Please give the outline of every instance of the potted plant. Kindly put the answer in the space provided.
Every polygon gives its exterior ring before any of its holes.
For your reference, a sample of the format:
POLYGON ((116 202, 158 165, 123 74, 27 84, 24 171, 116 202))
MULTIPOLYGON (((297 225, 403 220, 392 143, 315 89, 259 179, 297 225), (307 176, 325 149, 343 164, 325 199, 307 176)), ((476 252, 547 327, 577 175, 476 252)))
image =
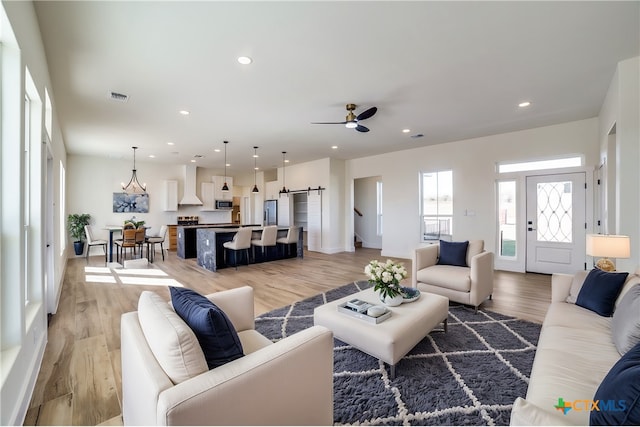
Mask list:
POLYGON ((407 272, 404 265, 388 260, 384 264, 376 260, 371 260, 364 271, 367 276, 370 283, 374 284, 374 291, 378 291, 381 301, 388 305, 393 306, 400 305, 403 301, 403 291, 399 281, 407 277, 407 272))
POLYGON ((84 229, 85 225, 89 225, 91 217, 90 214, 69 214, 67 222, 67 227, 69 232, 71 236, 74 240, 74 247, 76 255, 82 255, 84 251, 84 243, 85 231, 84 229))

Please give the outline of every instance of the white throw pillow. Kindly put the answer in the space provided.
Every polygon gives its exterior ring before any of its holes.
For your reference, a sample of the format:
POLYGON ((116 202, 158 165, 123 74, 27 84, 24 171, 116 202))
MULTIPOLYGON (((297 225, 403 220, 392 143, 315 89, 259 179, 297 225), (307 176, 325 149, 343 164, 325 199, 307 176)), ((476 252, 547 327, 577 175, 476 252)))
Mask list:
POLYGON ((194 333, 178 314, 156 293, 149 291, 144 291, 140 297, 138 305, 138 316, 141 327, 150 348, 159 364, 173 383, 177 384, 209 370, 201 347, 194 333))
POLYGON ((566 297, 566 302, 570 303, 575 304, 579 293, 585 280, 585 279, 589 272, 590 271, 579 271, 574 274, 569 294, 567 298, 566 297))

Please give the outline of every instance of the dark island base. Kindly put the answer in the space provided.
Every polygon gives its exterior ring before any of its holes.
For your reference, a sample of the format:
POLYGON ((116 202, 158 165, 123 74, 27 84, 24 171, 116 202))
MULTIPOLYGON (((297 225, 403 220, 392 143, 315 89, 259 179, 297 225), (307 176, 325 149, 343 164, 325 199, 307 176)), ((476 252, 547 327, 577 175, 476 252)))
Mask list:
MULTIPOLYGON (((198 264, 210 271, 216 271, 221 268, 232 267, 238 265, 258 263, 288 258, 303 257, 302 229, 299 235, 298 243, 289 246, 280 244, 270 247, 264 247, 264 253, 261 247, 251 247, 248 251, 248 260, 246 250, 236 251, 225 250, 223 243, 233 240, 236 230, 213 228, 197 228, 195 237, 196 245, 196 253, 198 264)), ((286 236, 288 228, 285 227, 278 230, 278 238, 286 236)), ((254 238, 259 238, 262 228, 254 228, 254 238)))

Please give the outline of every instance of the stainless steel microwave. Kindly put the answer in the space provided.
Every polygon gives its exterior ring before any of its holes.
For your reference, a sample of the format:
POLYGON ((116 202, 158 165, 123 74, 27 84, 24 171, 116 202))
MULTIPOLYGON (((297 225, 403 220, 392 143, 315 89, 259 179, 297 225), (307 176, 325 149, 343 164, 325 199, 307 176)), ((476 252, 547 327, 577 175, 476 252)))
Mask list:
POLYGON ((230 200, 217 200, 216 199, 215 204, 216 209, 232 209, 232 201, 230 200))

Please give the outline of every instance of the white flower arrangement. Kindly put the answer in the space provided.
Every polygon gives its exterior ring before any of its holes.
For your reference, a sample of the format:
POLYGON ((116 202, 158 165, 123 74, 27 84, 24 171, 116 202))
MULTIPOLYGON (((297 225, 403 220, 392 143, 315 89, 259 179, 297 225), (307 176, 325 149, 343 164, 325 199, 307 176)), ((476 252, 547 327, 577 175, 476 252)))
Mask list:
POLYGON ((399 282, 403 279, 407 277, 407 271, 403 264, 393 262, 392 260, 387 260, 385 264, 377 260, 373 260, 365 267, 364 271, 367 276, 370 283, 374 284, 374 290, 379 292, 382 298, 387 296, 391 298, 403 293, 399 282))

